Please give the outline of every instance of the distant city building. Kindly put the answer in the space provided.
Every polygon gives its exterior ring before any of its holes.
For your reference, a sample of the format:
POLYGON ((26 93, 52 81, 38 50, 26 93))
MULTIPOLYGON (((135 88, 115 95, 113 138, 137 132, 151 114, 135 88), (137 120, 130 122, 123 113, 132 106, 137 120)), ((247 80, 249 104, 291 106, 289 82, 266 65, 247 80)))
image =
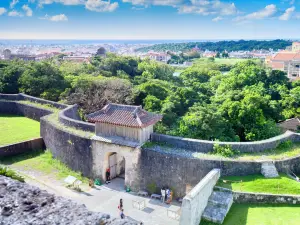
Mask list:
POLYGON ((65 56, 64 55, 63 60, 68 61, 76 62, 80 63, 85 62, 85 63, 89 63, 91 58, 90 56, 65 56))
POLYGON ((217 53, 218 52, 204 52, 202 56, 208 58, 216 57, 217 53))
POLYGON ((285 50, 283 51, 278 52, 274 57, 270 58, 266 58, 265 63, 270 66, 273 70, 280 70, 286 72, 288 78, 293 80, 296 79, 300 79, 300 43, 298 42, 294 42, 292 46, 292 51, 285 50))
POLYGON ((154 60, 167 63, 171 58, 171 56, 169 54, 165 53, 158 53, 154 52, 150 52, 148 53, 142 58, 146 58, 147 57, 153 60, 154 60))
POLYGON ((100 47, 97 51, 96 54, 96 56, 105 57, 106 57, 106 51, 104 47, 100 47))
POLYGON ((10 50, 9 49, 5 49, 3 52, 3 59, 6 60, 20 59, 26 61, 33 61, 35 60, 35 56, 34 55, 18 54, 12 54, 10 50))
POLYGON ((292 51, 295 52, 300 52, 300 42, 293 42, 292 47, 292 51))

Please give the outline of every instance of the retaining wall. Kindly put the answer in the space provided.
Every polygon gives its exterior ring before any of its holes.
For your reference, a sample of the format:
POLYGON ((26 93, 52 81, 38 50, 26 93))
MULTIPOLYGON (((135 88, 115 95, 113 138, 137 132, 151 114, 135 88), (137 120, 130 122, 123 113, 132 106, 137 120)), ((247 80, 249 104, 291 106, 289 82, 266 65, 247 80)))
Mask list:
POLYGON ((41 138, 37 138, 35 139, 34 139, 22 142, 4 146, 0 147, 0 157, 14 156, 17 155, 37 150, 45 149, 45 145, 43 139, 41 138))
POLYGON ((80 129, 86 131, 95 132, 95 124, 82 121, 78 113, 78 106, 76 105, 72 105, 74 106, 69 106, 63 110, 59 112, 59 121, 65 125, 71 127, 75 127, 73 128, 80 129))
POLYGON ((35 106, 23 104, 18 102, 10 101, 0 101, 0 113, 5 114, 10 114, 23 116, 39 121, 41 117, 48 115, 52 113, 52 111, 45 109, 39 108, 35 106))
POLYGON ((235 204, 236 203, 254 203, 273 204, 300 204, 300 195, 293 195, 273 194, 255 193, 237 192, 233 192, 233 196, 235 204))
POLYGON ((217 182, 220 177, 220 170, 216 169, 214 169, 205 176, 183 199, 181 210, 180 225, 199 225, 203 213, 207 205, 209 197, 210 197, 217 182))
POLYGON ((168 144, 178 148, 180 148, 197 152, 207 153, 212 151, 214 144, 218 143, 220 146, 231 145, 233 149, 238 150, 243 153, 260 152, 267 150, 276 148, 280 143, 285 141, 290 140, 294 142, 300 142, 300 135, 291 131, 287 131, 287 132, 281 135, 268 139, 260 141, 248 142, 218 142, 202 140, 192 139, 172 136, 153 133, 151 136, 151 140, 155 142, 160 142, 168 144))
POLYGON ((85 138, 71 133, 67 131, 59 129, 49 122, 43 117, 40 122, 42 124, 40 125, 41 129, 40 131, 43 139, 47 148, 50 149, 54 157, 59 159, 73 170, 82 172, 83 175, 89 177, 93 177, 92 166, 93 166, 92 147, 92 140, 88 137, 85 138))

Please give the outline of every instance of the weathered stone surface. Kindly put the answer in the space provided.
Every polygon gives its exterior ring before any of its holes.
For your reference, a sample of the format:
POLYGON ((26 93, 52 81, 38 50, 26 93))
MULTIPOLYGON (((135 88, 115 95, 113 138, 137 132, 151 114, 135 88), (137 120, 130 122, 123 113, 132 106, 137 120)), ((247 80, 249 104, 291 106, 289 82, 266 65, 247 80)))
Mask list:
POLYGON ((275 165, 273 162, 263 162, 262 164, 261 171, 262 175, 267 178, 271 178, 278 177, 279 175, 275 165))
POLYGON ((60 197, 55 196, 37 188, 24 183, 19 182, 6 177, 0 176, 0 224, 3 225, 60 225, 124 225, 133 225, 137 223, 114 218, 112 218, 107 214, 88 211, 84 205, 80 205, 70 200, 60 197))
POLYGON ((214 191, 210 197, 208 201, 208 204, 202 216, 205 220, 211 221, 217 223, 222 224, 226 216, 232 205, 233 201, 233 196, 231 192, 214 191))
POLYGON ((184 198, 182 202, 180 222, 180 225, 197 225, 200 223, 203 212, 204 212, 209 200, 209 196, 212 194, 214 186, 215 186, 217 182, 220 177, 220 170, 216 169, 214 169, 205 176, 205 178, 200 181, 184 198))

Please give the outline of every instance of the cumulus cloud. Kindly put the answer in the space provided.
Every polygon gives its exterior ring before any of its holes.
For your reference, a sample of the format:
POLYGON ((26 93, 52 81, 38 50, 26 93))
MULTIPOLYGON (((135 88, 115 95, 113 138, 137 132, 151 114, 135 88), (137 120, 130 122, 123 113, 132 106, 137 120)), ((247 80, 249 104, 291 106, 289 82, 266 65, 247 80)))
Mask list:
POLYGON ((14 6, 20 1, 18 0, 12 0, 10 4, 10 8, 14 8, 14 6))
POLYGON ((60 14, 52 16, 50 16, 46 14, 44 17, 39 18, 39 19, 52 21, 55 22, 68 21, 68 17, 64 14, 60 14))
POLYGON ((60 3, 66 5, 75 5, 84 4, 85 2, 85 0, 38 0, 38 1, 40 5, 44 5, 45 3, 45 5, 55 3, 60 3))
POLYGON ((8 11, 4 8, 2 6, 0 9, 0 15, 2 15, 8 11))
POLYGON ((8 13, 8 16, 15 17, 22 17, 23 15, 23 14, 15 10, 11 11, 8 13))
POLYGON ((27 5, 23 5, 22 8, 25 12, 26 16, 31 17, 33 14, 32 9, 27 5))
POLYGON ((217 22, 223 20, 223 17, 218 16, 218 17, 213 18, 212 20, 213 22, 217 22))
POLYGON ((172 6, 176 7, 178 5, 183 3, 185 1, 183 0, 121 0, 126 3, 130 3, 134 5, 141 5, 145 6, 152 5, 157 5, 168 6, 172 6))
POLYGON ((98 0, 87 0, 87 2, 85 4, 85 8, 92 11, 101 12, 111 12, 117 9, 119 5, 117 4, 119 3, 115 2, 112 3, 108 1, 98 0))
POLYGON ((191 4, 186 4, 179 6, 179 12, 182 13, 192 13, 204 15, 212 15, 216 14, 226 16, 233 15, 237 14, 238 11, 234 3, 222 2, 218 0, 209 1, 207 0, 191 0, 191 4))
POLYGON ((279 20, 287 21, 288 20, 291 18, 295 10, 295 7, 291 7, 285 10, 284 14, 282 14, 279 18, 279 20))
POLYGON ((258 20, 268 18, 274 15, 277 11, 276 5, 272 4, 268 5, 263 9, 259 11, 251 13, 247 15, 238 17, 237 17, 233 20, 239 22, 241 21, 254 20, 258 20))

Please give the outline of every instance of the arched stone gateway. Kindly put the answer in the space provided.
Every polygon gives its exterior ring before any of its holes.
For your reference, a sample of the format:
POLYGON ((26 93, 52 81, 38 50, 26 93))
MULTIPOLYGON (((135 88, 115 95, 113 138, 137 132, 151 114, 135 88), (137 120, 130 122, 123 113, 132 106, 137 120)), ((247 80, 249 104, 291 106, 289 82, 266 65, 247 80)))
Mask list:
POLYGON ((101 178, 104 182, 106 179, 106 171, 109 167, 111 171, 111 178, 120 177, 125 178, 124 182, 125 186, 133 187, 137 186, 139 175, 139 171, 137 168, 139 164, 140 154, 141 151, 138 144, 134 144, 130 146, 126 146, 117 144, 110 143, 116 140, 112 139, 106 139, 109 140, 109 143, 104 142, 101 137, 101 141, 97 136, 93 137, 92 147, 93 169, 93 173, 95 178, 101 178))

